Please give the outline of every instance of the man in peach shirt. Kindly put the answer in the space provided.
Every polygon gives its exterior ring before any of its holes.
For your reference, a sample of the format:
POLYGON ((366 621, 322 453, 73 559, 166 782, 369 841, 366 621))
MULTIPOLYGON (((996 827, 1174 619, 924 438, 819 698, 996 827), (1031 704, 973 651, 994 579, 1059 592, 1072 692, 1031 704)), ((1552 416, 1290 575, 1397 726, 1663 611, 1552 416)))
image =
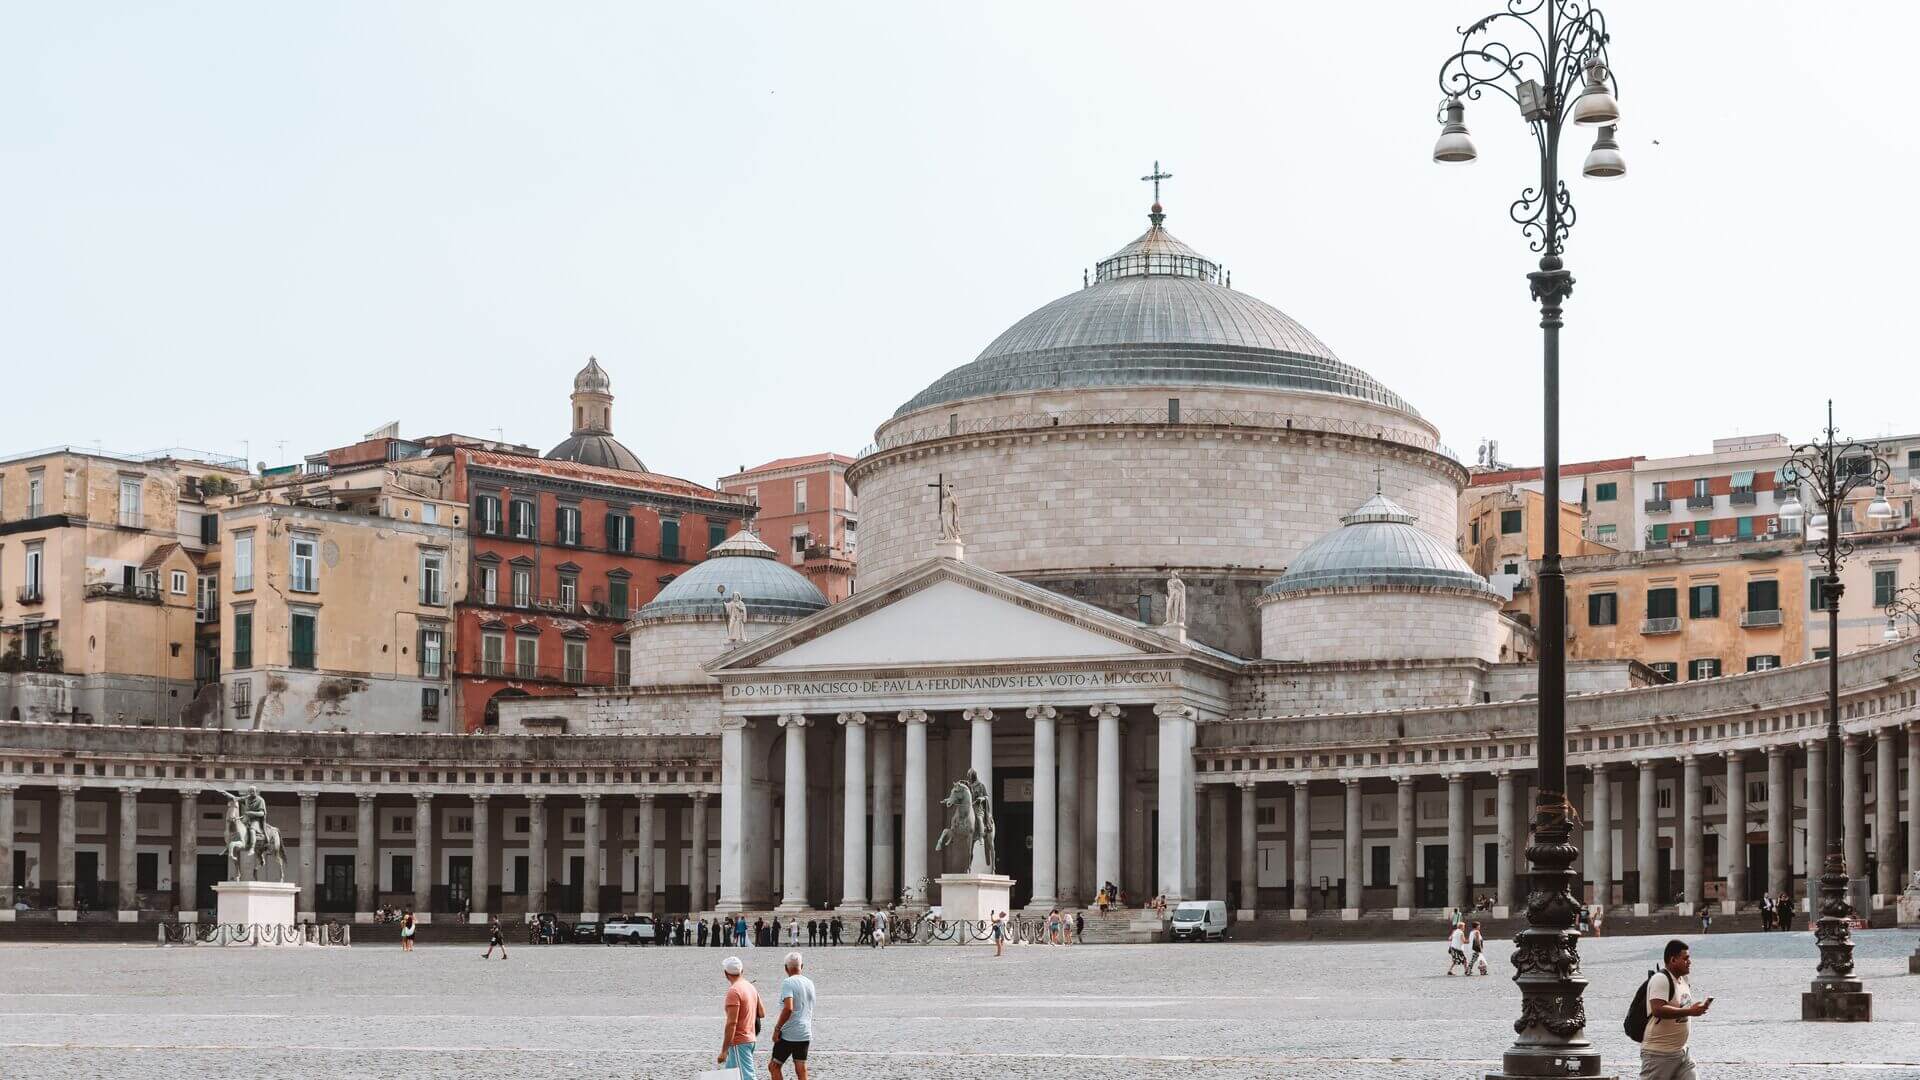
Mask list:
POLYGON ((759 1020, 765 1013, 756 988, 743 977, 744 965, 738 956, 730 956, 723 961, 723 971, 729 984, 724 1000, 725 1024, 721 1053, 716 1057, 716 1063, 724 1068, 738 1069, 742 1080, 754 1080, 755 1072, 754 1054, 759 1020))

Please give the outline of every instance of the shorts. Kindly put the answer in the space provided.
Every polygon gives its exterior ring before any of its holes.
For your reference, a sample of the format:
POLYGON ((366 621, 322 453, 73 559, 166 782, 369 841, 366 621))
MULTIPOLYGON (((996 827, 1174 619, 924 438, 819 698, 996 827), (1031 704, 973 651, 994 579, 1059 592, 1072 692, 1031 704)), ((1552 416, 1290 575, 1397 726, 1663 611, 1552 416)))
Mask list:
POLYGON ((755 1080, 755 1052, 756 1044, 752 1042, 742 1042, 729 1046, 722 1069, 738 1069, 743 1080, 755 1080))
POLYGON ((776 1038, 771 1051, 771 1061, 784 1063, 789 1059, 800 1062, 807 1062, 810 1041, 792 1041, 776 1038))
POLYGON ((1697 1075, 1688 1050, 1684 1048, 1670 1053, 1655 1052, 1641 1049, 1641 1080, 1696 1080, 1697 1075))

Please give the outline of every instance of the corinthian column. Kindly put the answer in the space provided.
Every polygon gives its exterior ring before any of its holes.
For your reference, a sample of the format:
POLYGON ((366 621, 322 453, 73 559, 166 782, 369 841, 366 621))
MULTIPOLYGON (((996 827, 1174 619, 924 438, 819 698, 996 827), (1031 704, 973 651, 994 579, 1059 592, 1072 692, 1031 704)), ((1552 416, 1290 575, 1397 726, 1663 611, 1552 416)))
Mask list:
MULTIPOLYGON (((970 750, 970 766, 989 794, 989 799, 994 799, 996 791, 993 779, 993 711, 984 707, 971 707, 964 711, 963 718, 970 726, 971 735, 970 750)), ((988 864, 982 847, 976 844, 972 848, 969 872, 975 874, 997 874, 996 867, 988 864)), ((996 857, 1000 840, 996 836, 996 857)))
POLYGON ((840 906, 841 910, 862 911, 867 908, 867 764, 866 715, 858 711, 839 714, 838 721, 845 729, 845 770, 843 840, 843 886, 840 906))
POLYGON ((804 713, 781 714, 776 721, 785 733, 785 775, 783 797, 784 854, 782 868, 782 901, 777 910, 785 912, 797 912, 809 909, 808 882, 807 730, 809 723, 804 713))
POLYGON ((927 899, 928 859, 928 788, 927 733, 928 715, 923 709, 903 710, 898 716, 904 730, 905 770, 903 798, 903 840, 902 863, 904 891, 910 905, 924 905, 927 899))
POLYGON ((1593 822, 1593 837, 1589 862, 1594 891, 1593 902, 1603 909, 1611 906, 1611 887, 1614 874, 1613 864, 1611 779, 1605 764, 1600 764, 1592 768, 1593 798, 1592 808, 1593 822))
POLYGON ((1158 836, 1159 891, 1170 903, 1188 898, 1193 887, 1186 877, 1186 870, 1192 862, 1189 853, 1194 838, 1187 826, 1192 783, 1191 770, 1190 709, 1183 705, 1161 704, 1153 709, 1159 721, 1158 836))
POLYGON ((1072 716, 1060 716, 1058 720, 1059 759, 1058 864, 1057 897, 1063 907, 1076 907, 1082 903, 1078 874, 1081 866, 1080 847, 1081 822, 1080 787, 1081 758, 1078 721, 1072 716))
POLYGON ((1397 920, 1409 920, 1416 903, 1415 880, 1416 813, 1416 779, 1411 775, 1396 776, 1397 795, 1396 834, 1394 852, 1394 864, 1396 879, 1396 894, 1393 918, 1397 920))
POLYGON ((1110 884, 1119 886, 1121 877, 1121 768, 1120 707, 1116 704, 1102 704, 1090 708, 1090 715, 1097 724, 1096 816, 1095 891, 1110 884))
MULTIPOLYGON (((1898 804, 1897 757, 1900 729, 1888 727, 1875 732, 1876 764, 1875 805, 1875 845, 1878 881, 1875 890, 1880 896, 1876 906, 1892 905, 1900 888, 1896 852, 1898 832, 1898 804)), ((1911 811, 1920 814, 1920 806, 1911 811)))
POLYGON ((1034 754, 1032 883, 1032 894, 1028 906, 1029 911, 1045 914, 1057 905, 1057 830, 1058 808, 1056 732, 1057 710, 1052 706, 1041 705, 1026 709, 1026 715, 1033 723, 1034 754))
POLYGON ((138 788, 122 788, 119 792, 119 833, 117 851, 118 920, 124 922, 138 921, 137 874, 137 806, 138 788))
POLYGON ((1747 826, 1746 815, 1747 801, 1744 757, 1739 750, 1727 754, 1727 771, 1726 848, 1723 854, 1727 867, 1727 895, 1722 903, 1723 911, 1729 914, 1735 913, 1747 898, 1747 826))

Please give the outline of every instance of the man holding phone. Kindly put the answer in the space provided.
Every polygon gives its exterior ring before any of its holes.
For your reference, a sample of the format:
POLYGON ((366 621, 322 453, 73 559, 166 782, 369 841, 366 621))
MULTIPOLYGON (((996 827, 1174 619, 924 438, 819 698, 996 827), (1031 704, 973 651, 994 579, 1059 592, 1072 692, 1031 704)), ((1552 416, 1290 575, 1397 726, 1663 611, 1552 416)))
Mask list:
POLYGON ((1696 1080, 1697 1076, 1687 1047, 1691 1018, 1704 1015, 1710 1006, 1712 997, 1697 1003, 1693 1001, 1688 977, 1691 969, 1690 951, 1685 942, 1670 940, 1665 948, 1663 969, 1650 977, 1642 988, 1647 997, 1648 1024, 1641 1045, 1641 1080, 1696 1080))

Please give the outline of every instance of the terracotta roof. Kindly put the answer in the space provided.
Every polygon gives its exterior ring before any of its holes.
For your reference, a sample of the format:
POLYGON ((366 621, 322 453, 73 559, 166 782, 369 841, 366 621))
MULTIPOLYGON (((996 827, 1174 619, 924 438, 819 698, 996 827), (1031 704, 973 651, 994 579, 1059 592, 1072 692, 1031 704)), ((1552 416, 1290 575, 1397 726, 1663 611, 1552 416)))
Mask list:
POLYGON ((161 545, 152 552, 140 566, 140 571, 153 571, 161 568, 174 551, 180 549, 180 545, 176 542, 169 542, 161 545))
POLYGON ((738 497, 680 478, 656 473, 611 469, 568 461, 503 454, 470 449, 467 460, 473 465, 513 472, 589 481, 617 487, 702 498, 727 500, 738 497))
POLYGON ((830 452, 776 459, 754 467, 741 470, 736 476, 814 464, 833 462, 845 465, 852 465, 856 459, 849 456, 830 452))
MULTIPOLYGON (((1469 482, 1470 487, 1492 486, 1510 483, 1540 480, 1543 476, 1543 467, 1525 467, 1490 471, 1474 471, 1469 482)), ((1563 478, 1588 474, 1631 470, 1633 462, 1645 460, 1644 455, 1631 457, 1601 460, 1561 465, 1561 474, 1563 478)))

